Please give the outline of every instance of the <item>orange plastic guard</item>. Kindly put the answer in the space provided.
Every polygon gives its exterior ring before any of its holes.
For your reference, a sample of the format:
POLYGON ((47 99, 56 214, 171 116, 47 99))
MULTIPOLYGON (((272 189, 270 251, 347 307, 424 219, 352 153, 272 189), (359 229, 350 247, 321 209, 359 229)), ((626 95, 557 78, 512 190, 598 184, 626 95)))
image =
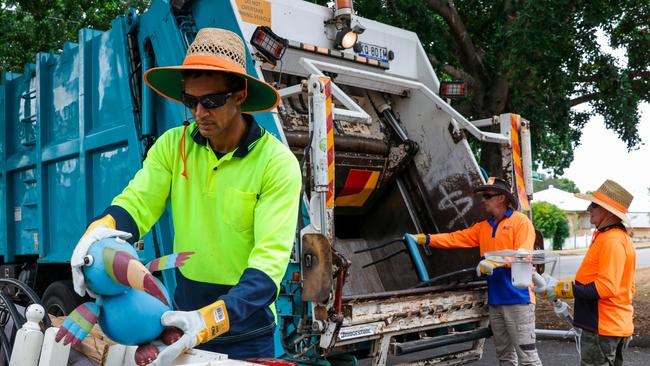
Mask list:
POLYGON ((520 116, 515 114, 511 114, 511 131, 512 153, 516 182, 516 187, 519 203, 522 210, 526 211, 530 211, 530 207, 526 193, 524 184, 521 151, 519 140, 519 123, 520 116))
POLYGON ((350 8, 352 7, 352 0, 337 0, 336 3, 336 5, 337 9, 350 8))

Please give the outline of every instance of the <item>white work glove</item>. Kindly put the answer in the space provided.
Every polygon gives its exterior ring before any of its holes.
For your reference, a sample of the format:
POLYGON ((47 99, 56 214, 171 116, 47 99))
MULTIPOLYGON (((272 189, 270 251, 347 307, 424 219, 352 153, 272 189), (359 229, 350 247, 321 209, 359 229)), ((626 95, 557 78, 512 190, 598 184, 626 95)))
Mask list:
POLYGON ((87 292, 90 297, 97 297, 94 293, 88 289, 87 289, 82 269, 85 264, 84 260, 92 244, 100 240, 113 237, 118 239, 125 240, 131 238, 131 234, 126 232, 116 230, 105 226, 99 225, 87 231, 81 238, 75 247, 72 254, 70 261, 72 272, 72 277, 74 289, 76 293, 83 297, 87 292))
POLYGON ((490 276, 492 275, 495 268, 503 266, 504 264, 484 259, 479 262, 479 263, 476 268, 476 273, 478 277, 479 277, 484 274, 490 276))
POLYGON ((546 281, 546 285, 542 288, 536 287, 532 288, 534 292, 540 294, 542 297, 552 299, 570 299, 574 298, 573 291, 573 278, 567 278, 559 280, 547 274, 543 274, 542 278, 546 281))
POLYGON ((177 341, 168 346, 159 347, 159 353, 154 362, 149 365, 158 366, 165 366, 169 365, 185 351, 215 338, 229 330, 229 319, 225 304, 221 299, 216 302, 196 311, 168 311, 163 314, 161 320, 161 325, 169 327, 175 327, 184 332, 183 336, 177 341))
POLYGON ((554 291, 555 287, 558 283, 557 279, 545 273, 542 276, 545 283, 544 286, 536 286, 532 288, 533 292, 547 298, 554 299, 554 291))
POLYGON ((545 278, 537 272, 533 270, 532 275, 533 290, 534 292, 537 290, 541 290, 546 287, 547 282, 545 278))

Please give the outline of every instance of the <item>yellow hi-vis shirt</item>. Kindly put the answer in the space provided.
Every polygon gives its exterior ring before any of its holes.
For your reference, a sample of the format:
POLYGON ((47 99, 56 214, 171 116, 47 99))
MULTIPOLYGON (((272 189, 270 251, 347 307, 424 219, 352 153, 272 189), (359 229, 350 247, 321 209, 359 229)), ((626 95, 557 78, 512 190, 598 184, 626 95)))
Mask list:
POLYGON ((252 298, 263 298, 262 304, 274 300, 287 267, 294 241, 298 214, 301 177, 299 165, 295 157, 286 146, 259 126, 251 116, 243 115, 249 125, 247 137, 240 147, 218 159, 206 139, 199 134, 195 124, 190 125, 186 132, 184 145, 180 143, 184 127, 173 128, 165 132, 150 149, 141 169, 120 195, 111 203, 126 210, 137 225, 140 237, 148 232, 170 202, 174 228, 174 251, 192 251, 196 253, 179 269, 184 277, 193 281, 222 286, 211 292, 216 296, 231 295, 224 297, 232 321, 237 322, 240 312, 242 320, 257 310, 251 308, 252 298), (183 167, 181 151, 186 148, 186 166, 187 178, 182 175, 183 167))

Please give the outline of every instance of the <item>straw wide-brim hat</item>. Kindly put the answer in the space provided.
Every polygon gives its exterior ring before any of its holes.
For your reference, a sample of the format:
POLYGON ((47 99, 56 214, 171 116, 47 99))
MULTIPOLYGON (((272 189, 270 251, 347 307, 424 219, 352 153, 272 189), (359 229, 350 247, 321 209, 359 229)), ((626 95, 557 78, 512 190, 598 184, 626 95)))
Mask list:
POLYGON ((280 97, 277 91, 270 85, 246 73, 246 53, 244 44, 240 36, 228 30, 216 28, 202 28, 197 34, 194 41, 190 45, 182 65, 151 68, 145 72, 144 79, 146 84, 162 96, 177 102, 182 102, 182 94, 183 90, 182 75, 182 70, 209 70, 235 74, 246 80, 247 88, 247 96, 241 108, 243 112, 264 112, 274 108, 280 103, 280 97))
POLYGON ((633 199, 633 195, 631 194, 620 185, 612 180, 606 180, 598 189, 598 190, 590 194, 574 193, 576 197, 596 203, 618 217, 621 218, 628 227, 632 227, 630 220, 627 215, 630 205, 633 199))
POLYGON ((505 195, 508 199, 512 207, 516 210, 518 207, 518 202, 512 191, 510 186, 504 179, 495 177, 489 177, 487 180, 485 185, 482 185, 474 189, 474 193, 485 192, 483 191, 493 190, 505 195))

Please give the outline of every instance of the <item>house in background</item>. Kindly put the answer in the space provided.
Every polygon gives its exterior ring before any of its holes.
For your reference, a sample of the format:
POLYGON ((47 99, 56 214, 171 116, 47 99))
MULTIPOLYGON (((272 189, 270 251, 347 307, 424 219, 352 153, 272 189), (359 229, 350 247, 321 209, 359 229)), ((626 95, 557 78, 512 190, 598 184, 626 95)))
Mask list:
MULTIPOLYGON (((590 224, 590 216, 587 210, 589 202, 575 197, 573 193, 567 192, 551 186, 549 188, 538 192, 535 192, 533 202, 539 202, 544 201, 553 204, 566 212, 567 217, 569 224, 569 236, 565 241, 563 245, 563 249, 585 248, 590 244, 595 227, 590 224)), ((650 242, 650 203, 642 201, 638 196, 633 201, 628 214, 633 226, 632 238, 634 242, 650 242)), ((545 249, 552 249, 551 240, 545 238, 545 249)))
POLYGON ((650 242, 650 212, 630 212, 628 215, 632 224, 633 228, 633 233, 632 238, 634 242, 650 242))
MULTIPOLYGON (((550 185, 547 189, 534 193, 533 198, 533 202, 540 202, 542 201, 550 203, 565 211, 569 224, 569 236, 565 241, 562 249, 586 248, 592 240, 593 228, 589 220, 590 216, 587 210, 589 202, 575 197, 573 193, 558 189, 550 185)), ((551 238, 545 238, 545 249, 552 249, 551 238)))

